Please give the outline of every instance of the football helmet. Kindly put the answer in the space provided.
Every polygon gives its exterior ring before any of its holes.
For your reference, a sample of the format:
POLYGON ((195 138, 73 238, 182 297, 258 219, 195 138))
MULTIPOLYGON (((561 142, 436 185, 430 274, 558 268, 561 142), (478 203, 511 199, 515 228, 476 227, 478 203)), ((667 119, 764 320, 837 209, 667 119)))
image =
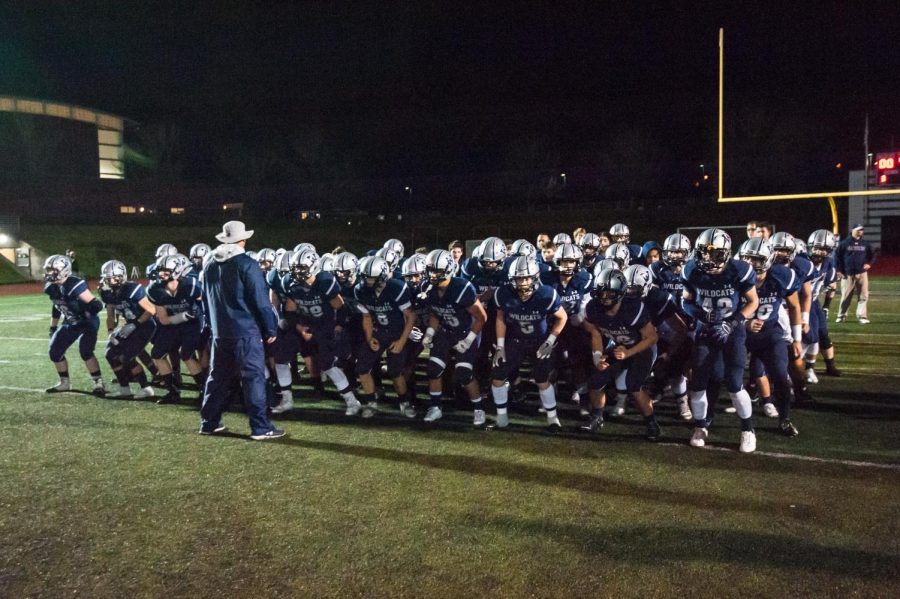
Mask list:
POLYGON ((625 275, 620 270, 606 269, 600 272, 594 283, 594 287, 591 291, 592 298, 606 308, 610 308, 618 303, 625 297, 627 286, 625 275))
POLYGON ((155 254, 155 258, 158 259, 164 256, 174 255, 178 253, 177 248, 173 244, 169 243, 165 243, 157 247, 155 254))
POLYGON ((668 236, 663 243, 662 261, 669 267, 675 267, 682 266, 688 258, 691 250, 691 243, 688 237, 679 233, 675 233, 668 236))
POLYGON ((72 274, 72 264, 70 258, 64 255, 52 255, 46 259, 44 266, 45 281, 52 283, 61 283, 72 274))
POLYGON ((279 248, 275 253, 275 257, 273 261, 273 267, 280 276, 283 276, 289 272, 290 272, 290 260, 293 253, 283 248, 279 248))
POLYGON ((414 254, 404 261, 401 267, 401 274, 406 281, 416 283, 421 282, 422 278, 426 271, 426 257, 421 254, 414 254))
POLYGON ((527 256, 532 257, 536 256, 537 252, 535 246, 525 239, 519 239, 514 241, 510 250, 510 255, 527 256))
POLYGON ((160 257, 156 264, 156 271, 158 280, 162 282, 166 282, 170 280, 178 280, 191 269, 192 264, 188 258, 181 254, 174 254, 160 257))
POLYGON ((553 245, 558 246, 568 243, 570 244, 573 243, 572 237, 568 234, 563 232, 555 235, 552 241, 553 245))
POLYGON ((586 233, 581 240, 580 246, 583 252, 584 257, 591 258, 595 256, 600 248, 601 242, 599 236, 593 233, 586 233))
POLYGON ((247 250, 246 249, 245 254, 253 260, 256 261, 257 259, 257 252, 252 250, 247 250))
POLYGON ((390 277, 391 271, 389 264, 385 259, 379 256, 372 256, 360 262, 360 274, 365 280, 365 286, 371 288, 383 284, 390 277))
POLYGON ((268 248, 264 248, 257 251, 256 259, 263 272, 267 272, 271 269, 275 259, 275 250, 268 248))
POLYGON ((812 262, 819 265, 824 259, 832 253, 836 245, 833 234, 829 231, 825 229, 820 229, 813 232, 808 239, 809 255, 812 262))
POLYGON ((384 244, 383 248, 388 248, 394 250, 399 257, 399 260, 403 258, 405 254, 405 250, 404 245, 399 239, 394 238, 387 240, 384 244))
POLYGON ((716 228, 710 228, 702 232, 698 237, 695 243, 695 252, 697 264, 701 271, 711 274, 718 274, 724 271, 732 255, 732 244, 730 236, 723 230, 716 228))
POLYGON ((298 252, 294 252, 290 260, 290 266, 292 278, 296 281, 302 283, 311 277, 313 277, 320 272, 320 258, 314 249, 306 248, 298 252))
POLYGON ((334 272, 334 264, 335 258, 332 253, 324 253, 320 258, 320 270, 324 272, 334 272))
POLYGON ((626 282, 626 296, 630 298, 641 298, 646 297, 652 286, 652 275, 650 269, 646 266, 638 264, 634 264, 627 267, 623 272, 626 282))
POLYGON ((583 257, 583 252, 581 248, 573 243, 564 243, 558 247, 554 257, 554 262, 559 272, 565 276, 572 276, 580 268, 583 257))
POLYGON ((384 259, 387 263, 391 271, 395 270, 399 265, 403 255, 397 253, 394 249, 387 247, 383 247, 377 251, 375 255, 384 259))
POLYGON ((751 265, 758 274, 766 272, 773 263, 775 257, 775 253, 771 242, 761 237, 754 237, 746 240, 739 249, 738 258, 751 265))
POLYGON ((536 261, 533 257, 525 256, 520 256, 511 263, 509 271, 508 277, 514 289, 522 301, 527 301, 538 287, 540 270, 536 261))
POLYGON ((438 284, 454 276, 456 271, 457 264, 448 250, 437 249, 430 252, 425 259, 425 269, 429 281, 433 284, 438 284))
POLYGON ((101 265, 101 284, 112 289, 117 289, 128 280, 127 270, 124 264, 118 260, 110 260, 101 265))
POLYGON ((301 251, 304 249, 312 249, 315 253, 316 249, 313 244, 306 242, 301 242, 294 247, 292 251, 294 253, 301 251))
POLYGON ((622 223, 616 223, 610 228, 609 233, 611 240, 614 244, 617 243, 628 244, 630 241, 630 231, 628 226, 622 223))
POLYGON ((614 243, 608 247, 605 253, 605 258, 614 260, 618 263, 620 270, 625 268, 630 264, 631 253, 627 245, 623 243, 614 243))
POLYGON ((342 252, 335 257, 334 270, 335 277, 342 286, 351 286, 355 284, 357 276, 359 261, 355 255, 350 252, 342 252))
POLYGON ((796 248, 794 254, 795 257, 799 255, 800 256, 804 256, 808 255, 808 251, 806 243, 801 239, 795 237, 796 248))
POLYGON ((503 240, 497 237, 488 237, 482 242, 480 256, 478 259, 480 265, 484 270, 492 272, 497 271, 502 265, 507 256, 507 248, 503 240))
POLYGON ((613 270, 621 270, 618 263, 614 260, 605 258, 596 262, 592 269, 592 274, 594 279, 596 280, 600 273, 604 270, 612 269, 613 270))
POLYGON ((786 265, 790 263, 796 254, 797 248, 796 239, 789 233, 781 231, 771 237, 771 244, 775 254, 774 262, 786 265))
POLYGON ((211 250, 210 246, 204 243, 197 243, 190 248, 189 255, 190 260, 197 266, 201 266, 205 257, 211 250))

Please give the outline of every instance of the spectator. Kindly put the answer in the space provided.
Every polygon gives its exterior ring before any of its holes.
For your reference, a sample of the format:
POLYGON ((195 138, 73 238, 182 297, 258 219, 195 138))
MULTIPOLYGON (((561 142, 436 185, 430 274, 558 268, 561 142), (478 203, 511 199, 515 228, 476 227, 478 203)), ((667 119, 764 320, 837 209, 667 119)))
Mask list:
POLYGON ((76 252, 71 249, 67 249, 65 255, 70 259, 71 265, 73 275, 77 277, 81 277, 81 273, 79 265, 76 256, 76 252))
POLYGON ((221 423, 221 417, 227 405, 227 393, 231 379, 239 373, 251 428, 251 439, 256 440, 273 439, 285 435, 284 431, 274 427, 267 415, 265 364, 262 338, 268 343, 275 342, 278 319, 269 301, 266 283, 259 265, 245 253, 245 243, 254 233, 245 229, 243 221, 228 221, 216 237, 222 244, 211 252, 212 257, 204 268, 204 289, 203 298, 212 333, 211 367, 201 410, 201 434, 215 434, 225 430, 221 423))
POLYGON ((584 236, 587 232, 585 228, 581 227, 577 227, 573 232, 572 237, 574 244, 579 246, 581 245, 581 241, 584 236))
POLYGON ((552 265, 554 264, 554 259, 556 250, 556 246, 548 239, 541 247, 540 252, 541 250, 542 259, 545 264, 552 265))
POLYGON ((849 309, 854 293, 858 293, 858 303, 856 311, 856 315, 860 324, 870 324, 867 314, 868 286, 868 272, 874 262, 874 253, 870 244, 863 239, 864 233, 864 228, 862 224, 854 224, 851 230, 851 235, 840 242, 835 253, 836 269, 838 274, 842 276, 842 296, 838 315, 836 319, 837 323, 843 322, 849 309))
POLYGON ((453 240, 448 246, 448 250, 450 253, 453 260, 458 264, 460 264, 465 252, 465 248, 463 244, 460 240, 453 240))
POLYGON ((746 228, 747 237, 748 239, 752 238, 756 236, 756 231, 759 225, 758 221, 752 220, 747 223, 746 228))
POLYGON ((754 234, 755 237, 761 237, 767 240, 772 236, 773 226, 770 222, 758 221, 754 234))
POLYGON ((642 252, 646 265, 649 265, 658 261, 661 259, 662 249, 656 241, 648 241, 643 244, 642 252))
POLYGON ((545 244, 551 241, 551 238, 548 233, 542 233, 537 234, 535 246, 539 251, 543 248, 545 244))

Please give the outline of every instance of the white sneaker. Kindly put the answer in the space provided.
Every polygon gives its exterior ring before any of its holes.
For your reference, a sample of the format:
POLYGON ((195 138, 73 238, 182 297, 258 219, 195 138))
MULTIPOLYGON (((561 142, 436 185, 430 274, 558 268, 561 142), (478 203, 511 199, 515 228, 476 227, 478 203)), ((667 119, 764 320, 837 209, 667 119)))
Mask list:
POLYGON ((586 405, 583 405, 579 407, 579 413, 581 417, 587 417, 591 415, 591 411, 590 410, 586 405))
POLYGON ((416 418, 416 411, 409 402, 401 402, 399 405, 400 414, 407 418, 416 418))
POLYGON ((106 389, 102 380, 103 379, 97 379, 94 383, 93 387, 92 392, 95 396, 102 397, 106 395, 106 389))
POLYGON ((845 318, 846 317, 842 315, 838 315, 835 320, 835 323, 840 323, 844 322, 845 318))
POLYGON ((473 425, 476 427, 480 427, 485 425, 486 421, 486 414, 484 410, 480 409, 475 409, 473 413, 473 425))
POLYGON ((377 413, 378 409, 377 402, 373 401, 368 404, 364 406, 361 406, 361 416, 366 419, 371 418, 377 413))
POLYGON ((509 418, 508 413, 501 414, 497 413, 495 420, 495 426, 498 428, 506 428, 509 424, 509 418))
POLYGON ((580 394, 577 390, 572 393, 570 400, 574 403, 577 404, 581 402, 581 396, 580 394))
POLYGON ((779 414, 777 409, 774 403, 771 402, 763 404, 763 411, 765 415, 769 418, 778 418, 779 414))
POLYGON ((346 404, 345 416, 354 416, 358 414, 362 408, 361 403, 355 398, 345 400, 346 404))
POLYGON ((869 324, 870 324, 870 320, 866 317, 859 317, 858 322, 859 320, 859 324, 864 324, 862 325, 869 324))
POLYGON ((66 392, 70 390, 70 383, 68 379, 64 381, 60 381, 55 385, 45 390, 46 393, 55 393, 66 392))
POLYGON ((294 404, 291 392, 282 391, 281 396, 282 397, 278 405, 274 406, 271 410, 273 414, 281 414, 286 412, 292 409, 294 404))
POLYGON ((817 384, 819 381, 815 372, 813 368, 806 368, 806 382, 809 384, 817 384))
POLYGON ((138 392, 134 394, 134 398, 136 399, 152 397, 156 394, 153 388, 147 385, 147 387, 141 388, 138 392))
POLYGON ((613 416, 619 417, 624 416, 627 399, 627 397, 623 395, 618 395, 616 401, 615 405, 610 412, 613 416))
POLYGON ((678 398, 678 406, 679 414, 681 419, 686 421, 690 421, 693 417, 689 401, 688 396, 685 395, 678 398))
POLYGON ((116 391, 112 392, 108 397, 117 398, 131 397, 132 393, 129 386, 125 385, 120 385, 116 391))
POLYGON ((425 422, 433 422, 439 420, 442 416, 442 412, 441 407, 433 406, 428 409, 424 419, 425 422))
POLYGON ((701 427, 695 427, 694 431, 690 440, 690 445, 694 447, 705 447, 705 442, 708 436, 708 429, 701 427))
POLYGON ((744 431, 741 433, 739 451, 743 453, 751 453, 755 451, 756 447, 756 437, 754 432, 750 431, 744 431))

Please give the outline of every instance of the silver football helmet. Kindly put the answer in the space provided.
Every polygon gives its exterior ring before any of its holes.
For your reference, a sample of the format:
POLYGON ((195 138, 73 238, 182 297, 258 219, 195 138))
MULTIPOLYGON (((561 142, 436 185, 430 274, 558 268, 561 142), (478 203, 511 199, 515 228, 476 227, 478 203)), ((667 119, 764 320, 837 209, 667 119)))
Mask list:
POLYGON ((387 281, 391 274, 391 269, 387 261, 383 258, 379 256, 366 257, 367 258, 360 262, 360 274, 365 280, 366 287, 375 287, 382 284, 387 281))
POLYGON ((751 265, 758 274, 762 273, 768 270, 773 263, 775 257, 775 253, 771 242, 761 237, 754 237, 746 240, 739 249, 739 259, 751 265))
POLYGON ((589 232, 584 235, 581 240, 580 246, 583 252, 583 255, 588 258, 593 258, 597 253, 601 245, 601 241, 598 235, 589 232))
POLYGON ((190 260, 185 256, 181 254, 175 254, 173 255, 163 256, 157 261, 156 268, 157 277, 159 281, 166 282, 170 280, 178 280, 188 272, 190 271, 192 264, 190 260))
POLYGON ((401 274, 406 281, 418 284, 422 279, 426 271, 426 257, 421 254, 414 254, 404 261, 401 267, 401 274))
POLYGON ((382 247, 376 252, 376 256, 384 259, 387 263, 391 271, 395 270, 399 265, 402 258, 401 254, 398 254, 393 248, 387 247, 382 247))
POLYGON ((311 249, 316 252, 316 249, 314 245, 310 243, 306 242, 301 242, 294 247, 292 251, 294 253, 301 251, 305 249, 311 249))
POLYGON ((625 276, 621 271, 612 269, 605 269, 599 273, 594 282, 594 287, 591 292, 591 296, 603 306, 609 308, 620 302, 625 297, 627 289, 627 284, 625 276))
POLYGON ((620 269, 624 269, 629 265, 631 257, 631 253, 627 245, 623 243, 614 243, 608 247, 605 253, 605 258, 615 260, 619 265, 620 269))
POLYGON ((280 248, 275 251, 275 255, 272 266, 280 276, 286 275, 291 269, 290 264, 290 260, 292 256, 292 252, 283 248, 280 248))
POLYGON ((334 273, 335 277, 342 286, 351 286, 355 284, 357 276, 359 261, 355 255, 350 252, 342 252, 335 257, 334 268, 334 273))
POLYGON ((498 270, 507 256, 507 247, 503 240, 498 237, 489 237, 482 241, 479 263, 483 269, 492 272, 498 270))
POLYGON ((210 245, 203 243, 197 243, 190 248, 189 255, 190 260, 196 265, 198 266, 202 265, 204 259, 211 250, 210 245))
POLYGON ((324 253, 320 258, 320 270, 323 272, 333 272, 334 268, 335 256, 331 253, 324 253))
POLYGON ((101 276, 101 284, 112 289, 117 289, 128 280, 128 276, 126 266, 120 260, 109 260, 102 265, 100 270, 101 276))
POLYGON ((573 243, 572 237, 567 233, 562 232, 557 234, 553 237, 552 242, 554 246, 559 246, 563 244, 569 243, 569 244, 573 243))
POLYGON ((797 240, 789 233, 781 231, 772 236, 770 241, 775 254, 774 262, 782 264, 789 264, 797 254, 797 240))
POLYGON ((177 248, 173 244, 169 243, 164 243, 157 247, 155 254, 155 257, 157 260, 162 257, 177 254, 178 252, 177 248))
POLYGON ((650 269, 646 266, 638 264, 632 264, 625 269, 623 273, 626 280, 626 296, 632 298, 641 298, 646 297, 652 286, 652 275, 650 269))
POLYGON ((70 258, 64 255, 52 255, 46 259, 44 266, 45 281, 52 283, 63 283, 68 277, 72 275, 72 264, 70 258))
POLYGON ((403 258, 405 254, 405 250, 404 245, 399 239, 393 238, 388 240, 384 243, 383 247, 391 249, 399 256, 399 260, 403 258))
POLYGON ((572 276, 580 268, 583 258, 583 252, 581 248, 573 243, 564 243, 557 247, 554 258, 554 263, 561 274, 565 276, 572 276))
POLYGON ((695 243, 695 255, 698 267, 703 271, 713 275, 723 272, 732 256, 732 246, 731 237, 723 230, 716 228, 710 228, 702 232, 698 237, 695 243))
POLYGON ((458 265, 453 259, 450 251, 439 249, 431 251, 425 258, 425 269, 429 281, 433 284, 438 284, 454 276, 458 265))
POLYGON ((268 272, 274 263, 275 259, 275 250, 268 248, 264 248, 257 251, 256 256, 256 260, 260 266, 263 272, 268 272))
POLYGON ((525 239, 517 239, 511 246, 509 254, 512 255, 536 257, 537 251, 534 245, 525 239))
POLYGON ((682 266, 688 258, 691 250, 691 243, 688 237, 679 233, 675 233, 668 236, 665 240, 663 244, 662 260, 667 266, 672 267, 682 266))
POLYGON ((834 235, 829 231, 825 229, 819 229, 810 234, 808 241, 809 257, 814 264, 819 264, 832 253, 836 245, 834 235))
POLYGON ((627 245, 630 241, 630 231, 628 226, 622 223, 616 223, 610 228, 609 233, 612 243, 622 243, 627 245))
POLYGON ((508 277, 514 289, 522 301, 527 301, 533 294, 540 284, 539 277, 540 269, 536 261, 533 257, 525 256, 520 256, 511 263, 509 270, 508 277))
POLYGON ((617 270, 621 270, 618 263, 614 260, 605 258, 596 262, 592 269, 592 274, 594 279, 596 280, 601 272, 608 269, 617 270))
POLYGON ((320 258, 314 249, 306 248, 298 252, 293 253, 290 260, 290 266, 292 277, 296 282, 304 282, 308 279, 317 275, 320 271, 320 258))

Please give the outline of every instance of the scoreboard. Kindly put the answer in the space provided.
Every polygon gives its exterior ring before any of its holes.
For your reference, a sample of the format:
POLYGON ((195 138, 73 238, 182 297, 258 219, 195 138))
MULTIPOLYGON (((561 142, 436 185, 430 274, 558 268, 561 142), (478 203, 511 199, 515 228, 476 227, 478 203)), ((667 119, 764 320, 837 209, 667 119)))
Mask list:
POLYGON ((880 186, 900 186, 900 151, 886 153, 877 153, 874 158, 873 165, 875 169, 876 179, 876 184, 880 186))

